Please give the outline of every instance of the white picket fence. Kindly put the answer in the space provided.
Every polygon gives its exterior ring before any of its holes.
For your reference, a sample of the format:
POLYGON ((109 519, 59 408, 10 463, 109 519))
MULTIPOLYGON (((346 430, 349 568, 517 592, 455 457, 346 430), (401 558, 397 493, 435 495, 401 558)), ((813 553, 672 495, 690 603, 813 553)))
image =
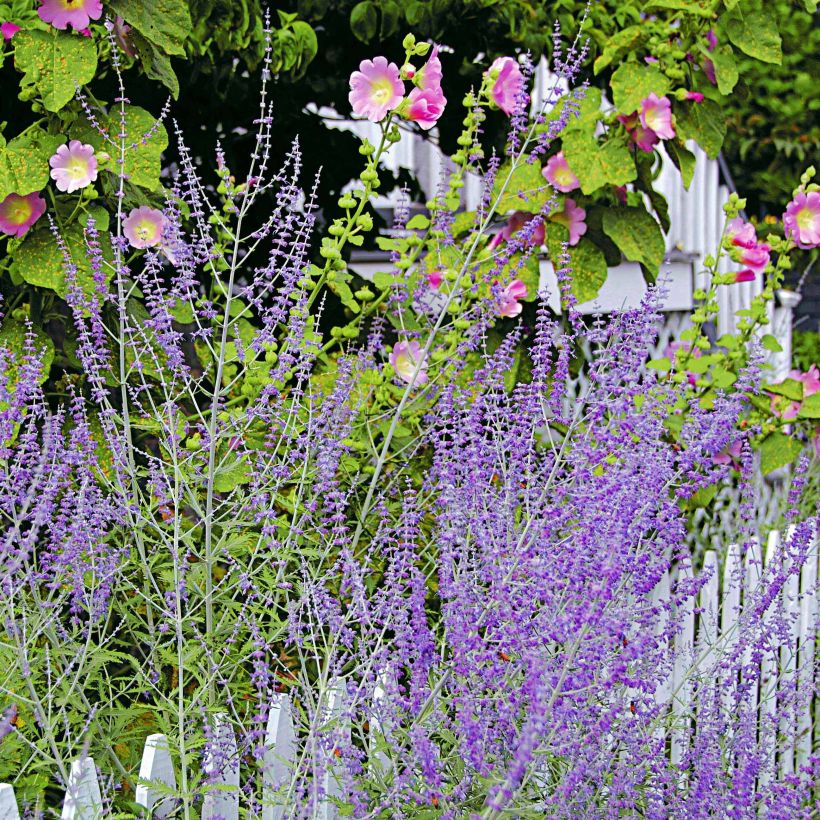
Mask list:
MULTIPOLYGON (((790 640, 762 657, 760 680, 752 695, 760 727, 776 725, 780 736, 777 756, 759 778, 759 785, 797 773, 820 743, 820 702, 815 693, 820 682, 815 654, 818 622, 818 530, 815 524, 813 545, 799 573, 790 576, 783 590, 764 615, 767 620, 783 615, 789 625, 790 640), (794 683, 804 697, 799 708, 778 715, 777 684, 794 683)), ((721 561, 715 549, 706 553, 702 571, 705 581, 696 600, 689 598, 675 617, 680 629, 674 638, 674 666, 671 675, 655 690, 656 703, 666 706, 677 720, 671 723, 670 761, 679 764, 692 737, 682 726, 699 711, 691 674, 709 668, 717 655, 731 649, 738 639, 737 625, 743 608, 750 605, 749 591, 755 589, 781 547, 781 533, 771 531, 764 551, 755 540, 743 556, 737 545, 730 545, 721 561)), ((260 765, 263 787, 261 820, 280 820, 289 815, 289 806, 281 804, 282 787, 289 782, 291 767, 297 755, 298 742, 288 694, 276 694, 271 704, 265 738, 265 753, 260 765)), ((175 810, 177 779, 167 736, 153 733, 145 742, 135 800, 153 818, 166 818, 175 810)), ((205 795, 200 817, 204 820, 238 820, 240 807, 240 767, 235 734, 225 715, 216 716, 214 728, 215 739, 227 764, 205 795)), ((63 820, 96 820, 106 812, 98 772, 92 757, 73 761, 61 816, 63 820)), ((341 780, 331 767, 326 770, 320 792, 325 796, 313 816, 319 820, 335 820, 339 815, 335 799, 343 799, 341 780)), ((668 570, 652 592, 655 605, 670 601, 676 579, 692 579, 691 568, 668 570)), ((326 694, 324 714, 327 726, 342 727, 343 687, 331 684, 326 694)), ((0 820, 20 820, 12 785, 0 785, 0 820)), ((379 700, 386 695, 378 686, 371 702, 370 731, 378 733, 379 700)), ((385 770, 389 765, 383 754, 373 752, 371 763, 385 770)), ((206 756, 202 769, 207 774, 213 766, 206 756)), ((744 669, 750 669, 751 655, 744 658, 744 669)))

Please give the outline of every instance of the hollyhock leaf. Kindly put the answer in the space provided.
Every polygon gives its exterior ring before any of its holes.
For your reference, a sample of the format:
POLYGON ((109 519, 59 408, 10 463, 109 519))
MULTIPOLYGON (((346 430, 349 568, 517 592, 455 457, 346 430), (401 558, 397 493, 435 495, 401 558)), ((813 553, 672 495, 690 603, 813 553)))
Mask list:
POLYGON ((775 337, 771 334, 767 334, 762 337, 761 342, 764 349, 771 352, 782 352, 783 348, 775 337))
POLYGON ((684 102, 675 107, 675 116, 678 134, 682 140, 692 139, 699 144, 711 159, 715 159, 720 152, 726 132, 726 121, 720 106, 712 100, 704 100, 700 103, 684 102))
POLYGON ((733 49, 729 44, 725 44, 710 52, 705 46, 701 47, 701 52, 714 64, 715 75, 719 92, 724 95, 730 94, 738 80, 739 76, 733 49))
POLYGON ((783 433, 776 431, 767 436, 759 446, 761 465, 761 472, 765 475, 777 469, 791 464, 800 453, 802 449, 801 444, 783 433))
POLYGON ((781 38, 775 21, 771 15, 761 11, 749 12, 743 12, 739 7, 725 13, 720 19, 719 23, 733 44, 749 56, 764 62, 780 65, 782 60, 781 38))
POLYGON ((28 130, 0 147, 0 202, 13 192, 20 196, 39 191, 49 183, 49 167, 48 160, 65 140, 64 136, 48 134, 42 129, 38 127, 28 130))
POLYGON ((357 3, 353 8, 350 14, 350 28, 355 37, 363 43, 367 43, 374 38, 378 30, 378 15, 377 10, 374 4, 368 0, 364 0, 364 2, 357 3))
POLYGON ((360 307, 348 283, 353 279, 350 274, 344 271, 335 271, 335 276, 334 280, 328 282, 328 286, 331 291, 340 298, 345 307, 347 307, 355 314, 360 313, 360 307))
MULTIPOLYGON (((607 264, 603 253, 595 244, 583 236, 577 245, 569 248, 572 269, 571 280, 571 290, 580 304, 596 298, 607 277, 607 264)), ((567 241, 569 237, 567 228, 560 224, 549 222, 546 228, 546 242, 549 254, 554 266, 562 251, 562 243, 567 241)))
POLYGON ((401 9, 397 3, 392 0, 388 0, 380 5, 381 19, 379 33, 381 38, 388 38, 398 30, 401 20, 401 9))
POLYGON ((562 148, 569 164, 578 178, 583 194, 590 194, 607 184, 622 186, 638 177, 635 162, 625 141, 619 138, 610 139, 600 145, 592 132, 573 128, 563 135, 562 148))
POLYGON ((604 47, 594 63, 594 74, 598 74, 608 66, 618 60, 623 56, 632 51, 637 44, 642 39, 644 31, 643 27, 635 25, 626 28, 618 32, 608 39, 604 47))
POLYGON ((653 9, 668 9, 684 11, 688 14, 701 16, 707 18, 712 18, 714 11, 714 5, 707 0, 651 0, 646 7, 646 11, 653 9))
MULTIPOLYGON (((42 228, 28 235, 16 250, 10 268, 10 272, 29 284, 55 291, 61 298, 65 299, 69 289, 65 275, 63 254, 49 228, 42 228)), ((94 292, 94 282, 91 267, 87 257, 85 238, 82 228, 75 224, 63 231, 63 236, 73 261, 77 266, 77 278, 81 288, 87 295, 94 292)), ((109 260, 113 258, 109 237, 101 231, 99 238, 104 257, 109 260)), ((110 269, 106 269, 106 277, 110 280, 111 273, 110 269)))
POLYGON ((799 411, 798 416, 802 418, 807 418, 816 419, 820 418, 820 392, 811 395, 805 398, 802 403, 799 411))
POLYGON ((525 211, 529 213, 538 213, 548 198, 549 194, 548 187, 542 175, 540 165, 521 163, 513 172, 502 193, 502 188, 510 172, 510 165, 502 166, 496 178, 493 190, 493 198, 499 197, 497 208, 499 215, 513 211, 525 211))
POLYGON ((111 0, 107 4, 109 12, 122 17, 126 23, 162 50, 165 54, 183 56, 185 42, 192 29, 192 24, 187 2, 183 0, 111 0))
POLYGON ((162 83, 171 93, 174 99, 178 99, 179 93, 179 82, 171 64, 170 58, 157 46, 137 31, 133 29, 129 36, 135 47, 139 56, 143 70, 148 78, 162 83))
POLYGON ((791 378, 787 378, 775 384, 763 384, 762 388, 767 392, 783 396, 793 401, 799 402, 803 400, 803 384, 799 381, 791 378))
POLYGON ((653 66, 643 66, 635 62, 623 63, 614 73, 611 79, 611 85, 615 107, 622 113, 627 115, 639 109, 642 101, 653 92, 659 98, 665 96, 669 88, 669 80, 662 72, 653 66))
MULTIPOLYGON (((21 361, 25 351, 25 346, 27 331, 26 325, 10 317, 6 317, 0 329, 0 348, 6 348, 13 354, 14 360, 21 361)), ((37 356, 41 368, 39 379, 40 384, 44 383, 48 378, 54 356, 54 348, 52 340, 41 330, 36 326, 31 326, 34 337, 34 346, 36 350, 43 350, 42 356, 37 356)), ((13 360, 9 366, 9 381, 13 385, 16 379, 17 368, 13 360)))
POLYGON ((644 209, 640 207, 608 208, 603 215, 602 225, 604 231, 620 249, 628 260, 641 263, 648 270, 652 283, 657 277, 657 273, 663 260, 666 250, 664 238, 658 222, 644 209))
POLYGON ((23 89, 32 88, 39 94, 46 109, 53 112, 59 111, 74 97, 77 85, 88 83, 94 78, 97 67, 97 53, 94 40, 51 28, 47 31, 33 30, 20 31, 15 37, 15 67, 24 74, 22 82, 23 89))
POLYGON ((429 218, 423 214, 415 214, 408 222, 405 227, 409 230, 426 230, 430 224, 429 218))
POLYGON ((680 172, 684 187, 688 190, 693 178, 696 165, 696 158, 694 154, 686 148, 681 140, 677 139, 664 142, 664 147, 668 156, 680 172))
MULTIPOLYGON (((142 135, 152 130, 156 121, 150 113, 141 107, 128 105, 125 108, 125 122, 128 135, 126 144, 137 143, 133 148, 129 147, 125 155, 124 171, 131 183, 150 190, 155 190, 159 187, 160 161, 161 155, 168 145, 168 135, 162 123, 144 144, 141 139, 142 135)), ((71 137, 90 144, 98 151, 106 151, 110 153, 112 146, 103 139, 100 134, 85 121, 81 119, 71 129, 71 137)), ((110 134, 117 134, 119 130, 119 114, 115 112, 106 120, 101 123, 108 128, 110 134)))

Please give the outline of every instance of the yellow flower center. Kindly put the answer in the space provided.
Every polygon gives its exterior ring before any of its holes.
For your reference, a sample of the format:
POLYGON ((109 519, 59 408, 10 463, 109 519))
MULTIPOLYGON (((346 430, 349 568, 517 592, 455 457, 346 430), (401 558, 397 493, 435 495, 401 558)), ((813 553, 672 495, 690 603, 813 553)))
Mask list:
POLYGON ((393 95, 393 84, 387 79, 380 79, 373 83, 371 87, 371 97, 372 101, 380 105, 389 101, 393 95))
POLYGON ((81 180, 88 176, 88 162, 82 159, 73 159, 73 161, 64 168, 65 172, 74 180, 81 180))
POLYGON ((797 212, 795 219, 799 229, 802 231, 811 229, 813 222, 813 214, 810 208, 804 207, 797 212))
POLYGON ((19 225, 25 224, 32 215, 33 209, 31 204, 28 199, 20 198, 12 201, 7 207, 7 215, 9 220, 12 224, 19 225))

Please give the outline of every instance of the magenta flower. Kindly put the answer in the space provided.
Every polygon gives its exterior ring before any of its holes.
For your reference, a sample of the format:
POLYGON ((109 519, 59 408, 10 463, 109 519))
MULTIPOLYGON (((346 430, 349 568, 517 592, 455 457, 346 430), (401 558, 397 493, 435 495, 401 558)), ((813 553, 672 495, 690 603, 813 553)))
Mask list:
POLYGON ((739 463, 742 452, 742 440, 738 439, 732 442, 719 452, 712 456, 712 460, 715 464, 724 465, 735 465, 739 463))
POLYGON ((44 22, 49 23, 57 29, 64 30, 70 25, 76 30, 87 29, 91 21, 99 19, 102 14, 102 5, 101 0, 40 0, 41 4, 37 14, 44 22))
POLYGON ((726 237, 731 243, 730 253, 733 259, 746 267, 734 276, 733 282, 754 281, 758 275, 763 273, 770 260, 771 247, 767 244, 758 242, 754 226, 745 222, 739 217, 728 222, 726 230, 726 237))
POLYGON ((769 262, 771 249, 768 244, 762 243, 749 248, 744 248, 739 252, 738 261, 749 269, 755 274, 762 274, 769 262))
POLYGON ((0 25, 0 32, 2 34, 4 41, 10 41, 12 38, 22 28, 11 22, 5 22, 0 25))
POLYGON ((706 97, 701 92, 689 91, 685 95, 685 99, 693 102, 698 103, 702 102, 706 97))
POLYGON ((575 201, 571 198, 567 198, 564 203, 564 207, 563 211, 554 213, 548 218, 552 221, 566 226, 569 232, 569 246, 577 245, 580 240, 581 236, 587 232, 587 226, 585 222, 586 213, 585 209, 578 207, 575 201))
POLYGON ((726 236, 734 246, 745 248, 753 248, 757 243, 757 236, 754 226, 749 223, 744 222, 740 217, 736 217, 729 222, 726 227, 726 236))
POLYGON ((500 297, 497 310, 497 315, 501 317, 513 318, 521 314, 523 307, 519 300, 525 298, 528 292, 527 287, 521 280, 515 279, 505 287, 500 297))
POLYGON ((789 203, 783 216, 783 223, 786 236, 790 238, 802 249, 808 249, 820 246, 820 192, 813 191, 808 194, 801 192, 789 203))
POLYGON ((391 109, 395 108, 402 100, 404 89, 399 70, 395 63, 389 63, 385 57, 379 55, 373 60, 363 60, 358 70, 351 73, 349 100, 354 113, 375 122, 381 121, 391 109))
POLYGON ((442 273, 438 270, 435 270, 427 274, 427 280, 429 285, 434 289, 438 289, 442 283, 443 279, 442 273))
POLYGON ((758 275, 752 270, 747 268, 734 273, 732 281, 734 283, 740 283, 744 282, 755 281, 758 275))
POLYGON ((426 92, 437 92, 441 90, 441 83, 443 74, 440 60, 438 56, 438 45, 434 45, 431 52, 430 56, 425 64, 417 73, 415 77, 417 87, 426 92))
POLYGON ((493 62, 489 70, 489 76, 493 83, 490 92, 492 102, 508 116, 512 115, 516 102, 522 91, 524 79, 516 60, 511 57, 500 57, 493 62))
POLYGON ((140 206, 130 212, 123 222, 123 233, 133 247, 139 249, 161 246, 162 236, 166 223, 166 218, 159 210, 146 206, 140 206))
POLYGON ((562 150, 548 159, 546 166, 542 169, 542 173, 546 180, 557 190, 564 193, 568 193, 580 187, 580 182, 569 166, 562 150))
POLYGON ((415 122, 424 130, 429 130, 434 126, 442 114, 447 101, 440 87, 435 91, 426 91, 419 88, 413 88, 408 97, 408 106, 405 112, 405 117, 409 120, 415 122))
POLYGON ((665 96, 660 98, 653 92, 641 102, 640 113, 640 120, 642 125, 656 134, 660 138, 666 140, 675 138, 675 132, 672 120, 671 104, 669 99, 665 96))
POLYGON ((9 194, 0 204, 0 231, 10 236, 22 237, 43 214, 46 209, 45 201, 38 191, 21 197, 15 193, 9 194))
POLYGON ((390 363, 403 381, 409 384, 424 385, 428 380, 426 359, 417 341, 410 342, 399 342, 395 344, 389 358, 390 363))
POLYGON ((657 134, 649 128, 646 128, 641 121, 637 112, 634 112, 628 116, 620 115, 616 118, 625 126, 631 140, 639 149, 650 153, 659 140, 657 134))
POLYGON ((69 193, 86 187, 94 182, 97 178, 97 160, 92 146, 76 140, 71 140, 68 145, 60 145, 49 161, 51 168, 50 176, 55 182, 58 190, 69 193))
POLYGON ((708 45, 708 51, 714 51, 717 46, 718 42, 717 36, 714 30, 710 29, 706 34, 706 38, 708 45))

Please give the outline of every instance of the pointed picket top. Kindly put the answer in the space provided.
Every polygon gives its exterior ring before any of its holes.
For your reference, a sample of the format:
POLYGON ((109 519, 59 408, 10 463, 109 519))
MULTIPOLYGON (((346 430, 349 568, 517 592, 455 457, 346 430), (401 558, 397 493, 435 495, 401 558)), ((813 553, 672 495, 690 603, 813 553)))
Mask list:
POLYGON ((10 784, 0 784, 0 816, 5 820, 20 820, 20 816, 13 788, 10 784))
POLYGON ((135 802, 149 810, 153 818, 165 818, 174 811, 176 800, 168 795, 165 787, 172 792, 176 790, 176 780, 170 751, 168 738, 163 734, 151 734, 146 740, 138 778, 143 781, 136 786, 135 802))
MULTIPOLYGON (((201 816, 202 820, 237 820, 239 813, 239 759, 235 735, 227 715, 223 712, 213 716, 213 735, 211 743, 216 747, 221 765, 221 770, 215 782, 211 785, 204 798, 201 816)), ((213 774, 216 765, 213 755, 209 752, 204 759, 204 773, 213 774)))
POLYGON ((276 792, 288 782, 296 755, 296 736, 293 723, 291 699, 286 693, 276 693, 272 699, 267 723, 265 739, 265 750, 262 762, 263 796, 262 820, 281 820, 284 816, 287 805, 277 805, 276 792))
POLYGON ((72 762, 69 777, 69 782, 67 787, 60 820, 95 820, 103 816, 103 807, 100 787, 94 762, 92 758, 86 757, 72 762))

